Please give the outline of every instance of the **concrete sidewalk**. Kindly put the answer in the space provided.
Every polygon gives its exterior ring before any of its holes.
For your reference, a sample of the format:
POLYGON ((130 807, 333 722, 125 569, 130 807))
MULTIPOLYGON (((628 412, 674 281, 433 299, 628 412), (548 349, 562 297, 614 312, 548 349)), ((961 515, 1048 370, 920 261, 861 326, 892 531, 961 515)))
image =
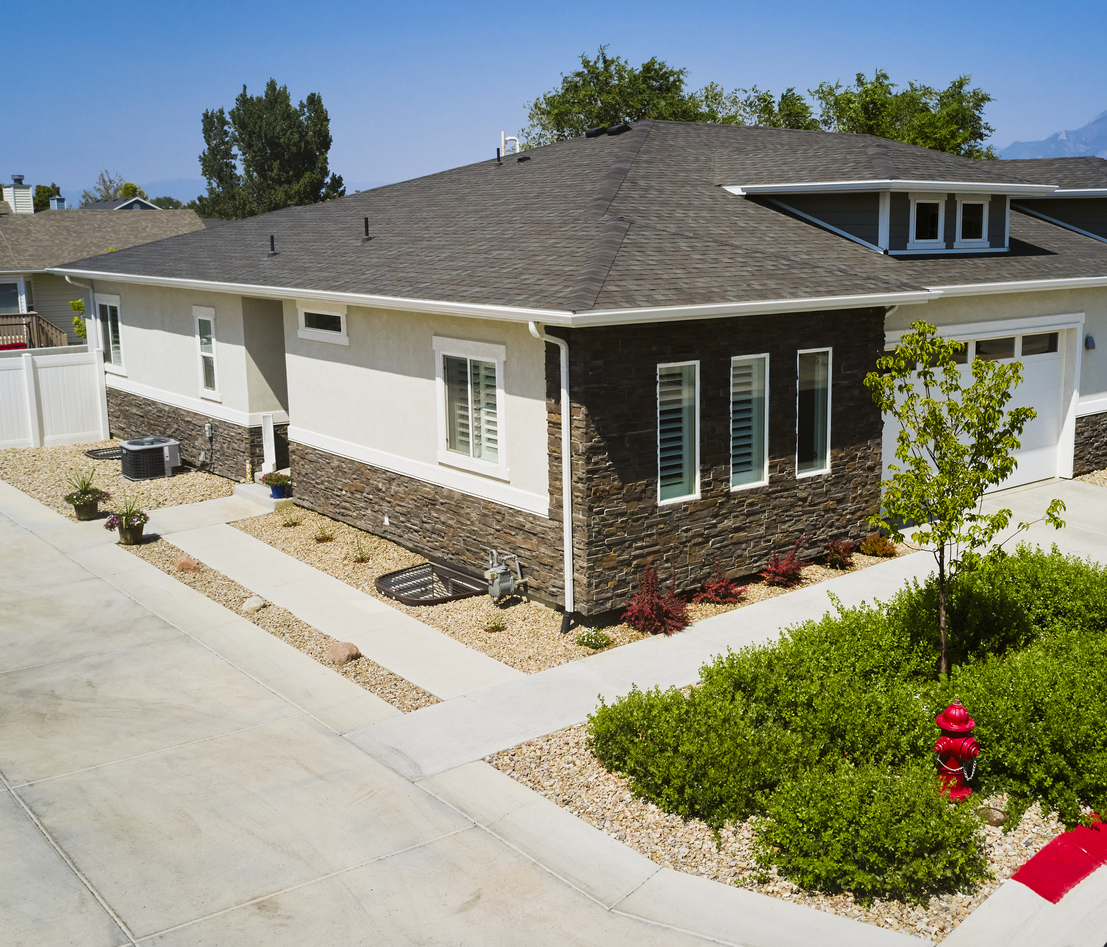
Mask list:
POLYGON ((12 945, 177 945, 434 944, 641 945, 889 945, 908 941, 896 934, 663 869, 483 763, 472 763, 413 784, 340 736, 396 715, 393 708, 157 569, 0 484, 0 845, 0 931, 12 945))

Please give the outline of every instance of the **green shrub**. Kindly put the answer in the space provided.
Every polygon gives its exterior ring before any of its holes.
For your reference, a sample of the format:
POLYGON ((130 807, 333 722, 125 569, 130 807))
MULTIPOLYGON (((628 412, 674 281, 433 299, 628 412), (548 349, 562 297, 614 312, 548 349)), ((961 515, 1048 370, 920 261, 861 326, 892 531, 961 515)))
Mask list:
POLYGON ((599 629, 593 628, 588 628, 583 630, 577 635, 576 642, 578 646, 586 647, 595 650, 600 650, 606 648, 611 645, 612 641, 611 637, 599 629))
POLYGON ((815 770, 782 782, 769 800, 765 817, 757 822, 754 848, 756 861, 762 869, 775 865, 780 874, 802 887, 832 892, 847 890, 863 905, 878 896, 923 903, 932 895, 943 891, 968 890, 987 877, 986 860, 981 847, 980 824, 971 807, 950 805, 937 789, 933 767, 920 763, 891 773, 880 767, 842 763, 833 770, 815 770))

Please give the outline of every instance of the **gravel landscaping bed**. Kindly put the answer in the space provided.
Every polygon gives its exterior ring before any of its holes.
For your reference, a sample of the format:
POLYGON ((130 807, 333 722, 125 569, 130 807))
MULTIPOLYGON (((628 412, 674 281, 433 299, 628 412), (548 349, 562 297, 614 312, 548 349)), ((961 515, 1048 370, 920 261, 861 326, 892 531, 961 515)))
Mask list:
MULTIPOLYGON (((380 575, 427 561, 420 556, 389 541, 305 509, 297 508, 290 512, 282 511, 229 524, 256 538, 336 578, 445 633, 466 645, 525 673, 535 673, 597 652, 575 643, 581 627, 561 636, 561 613, 538 604, 516 599, 497 607, 484 595, 439 605, 410 607, 378 593, 373 582, 380 575), (334 537, 327 541, 316 541, 321 529, 334 537), (504 626, 499 630, 488 630, 497 619, 504 626)), ((734 605, 697 604, 689 607, 689 616, 692 622, 783 594, 790 590, 753 583, 743 601, 734 605)), ((611 648, 648 637, 615 618, 611 621, 593 620, 612 641, 611 648)), ((817 564, 804 567, 801 588, 843 573, 817 564)), ((879 563, 882 559, 854 554, 854 570, 879 563)))
POLYGON ((120 442, 115 439, 107 441, 54 447, 0 449, 0 478, 54 510, 75 521, 72 505, 64 502, 63 498, 72 488, 66 483, 69 477, 96 468, 94 485, 112 494, 114 498, 99 505, 103 515, 121 501, 124 495, 133 496, 144 510, 188 504, 233 495, 234 481, 208 473, 186 468, 173 477, 133 482, 122 479, 120 460, 95 460, 86 456, 85 451, 98 448, 117 447, 120 442))
POLYGON ((1102 487, 1107 487, 1107 469, 1095 471, 1076 477, 1075 479, 1093 484, 1102 487))
MULTIPOLYGON (((972 895, 951 894, 932 898, 926 907, 911 906, 895 901, 875 901, 868 909, 856 904, 849 895, 830 895, 807 891, 771 873, 767 879, 758 878, 751 856, 754 820, 728 826, 720 833, 721 845, 717 845, 712 831, 701 820, 686 821, 632 795, 624 778, 608 772, 588 749, 586 726, 582 724, 542 737, 488 758, 492 765, 660 865, 698 875, 831 913, 940 941, 1020 867, 1065 828, 1053 815, 1043 818, 1036 802, 1024 815, 1018 826, 1008 833, 984 823, 985 849, 993 879, 980 886, 972 895)), ((974 797, 969 805, 1005 808, 1005 795, 986 799, 974 797)))
MULTIPOLYGON (((289 612, 269 603, 258 611, 243 616, 258 626, 367 690, 375 694, 405 713, 438 703, 438 698, 363 656, 342 665, 329 664, 325 658, 327 650, 336 640, 304 622, 289 612)), ((176 572, 176 566, 184 551, 164 540, 158 540, 122 547, 218 603, 239 614, 245 601, 255 594, 222 574, 201 563, 197 572, 176 572)))

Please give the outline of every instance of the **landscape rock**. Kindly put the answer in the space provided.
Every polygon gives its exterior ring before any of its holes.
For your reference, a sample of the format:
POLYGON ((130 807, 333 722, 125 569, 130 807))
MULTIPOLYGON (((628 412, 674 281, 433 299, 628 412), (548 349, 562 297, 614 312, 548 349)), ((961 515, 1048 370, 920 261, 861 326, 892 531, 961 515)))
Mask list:
POLYGON ((353 643, 336 641, 329 648, 326 654, 326 661, 334 664, 343 665, 362 656, 359 650, 353 643))
POLYGON ((185 554, 178 559, 176 565, 176 572, 192 573, 199 572, 201 567, 199 563, 189 555, 185 554))
POLYGON ((260 596, 254 595, 244 601, 241 610, 244 614, 253 614, 266 607, 268 603, 260 596))

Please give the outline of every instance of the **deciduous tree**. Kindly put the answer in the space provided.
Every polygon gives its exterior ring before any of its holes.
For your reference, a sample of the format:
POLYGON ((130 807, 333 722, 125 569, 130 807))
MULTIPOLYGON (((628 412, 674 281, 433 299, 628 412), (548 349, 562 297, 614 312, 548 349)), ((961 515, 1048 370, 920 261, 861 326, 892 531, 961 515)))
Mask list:
MULTIPOLYGON (((893 476, 882 483, 882 511, 869 519, 872 526, 887 529, 898 543, 911 531, 914 542, 932 548, 937 567, 939 632, 941 644, 941 675, 948 675, 946 605, 949 582, 961 571, 971 568, 975 555, 1011 523, 1011 509, 985 513, 981 502, 985 492, 1003 482, 1018 466, 1015 457, 1025 425, 1037 415, 1032 407, 1007 408, 1013 390, 1022 379, 1022 364, 975 359, 967 370, 958 365, 956 357, 966 344, 937 337, 935 326, 916 320, 891 354, 877 359, 877 370, 864 378, 879 409, 897 425, 895 463, 888 464, 893 476), (971 384, 963 375, 963 370, 971 373, 971 384)), ((1064 502, 1054 499, 1043 518, 1056 528, 1063 527, 1064 502)), ((1020 532, 1031 524, 1019 523, 1020 532)))

